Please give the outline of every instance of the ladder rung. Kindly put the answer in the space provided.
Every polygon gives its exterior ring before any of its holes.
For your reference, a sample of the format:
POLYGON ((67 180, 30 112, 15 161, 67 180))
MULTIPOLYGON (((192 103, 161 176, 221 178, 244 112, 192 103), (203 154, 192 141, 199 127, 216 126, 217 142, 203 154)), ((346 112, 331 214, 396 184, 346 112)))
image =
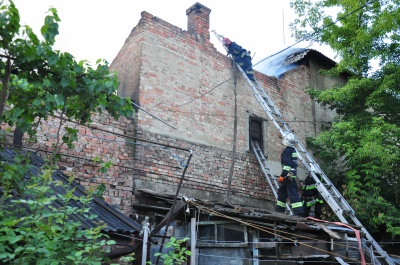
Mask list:
MULTIPOLYGON (((279 109, 275 106, 273 101, 269 97, 265 90, 257 81, 251 82, 246 75, 240 65, 236 64, 239 70, 248 82, 256 99, 269 117, 270 117, 279 131, 284 130, 291 130, 287 124, 283 119, 282 114, 279 113, 279 109), (277 116, 275 118, 271 113, 277 116)), ((332 209, 341 220, 346 220, 342 214, 344 212, 350 212, 351 217, 355 223, 359 223, 355 215, 355 212, 347 202, 335 188, 332 184, 324 184, 324 190, 320 193, 326 193, 321 195, 325 197, 332 209)), ((299 149, 303 150, 297 150, 300 159, 304 162, 310 163, 318 165, 308 153, 298 140, 299 149), (312 161, 308 161, 300 156, 304 153, 306 158, 312 161)), ((381 249, 379 245, 367 231, 364 231, 367 239, 372 241, 375 245, 375 248, 382 257, 375 257, 378 258, 384 258, 391 265, 394 263, 389 261, 389 256, 381 249)), ((276 186, 277 180, 272 181, 264 170, 265 168, 259 159, 260 166, 261 165, 269 183, 276 198, 277 196, 276 191, 277 187, 273 187, 273 181, 276 186)), ((219 41, 222 43, 222 36, 213 31, 219 41)), ((343 264, 347 264, 340 257, 335 257, 337 261, 343 264)), ((263 156, 262 151, 260 154, 255 151, 254 152, 258 159, 263 156)), ((287 204, 287 210, 291 212, 290 208, 287 204)), ((224 46, 225 50, 228 49, 224 46)))

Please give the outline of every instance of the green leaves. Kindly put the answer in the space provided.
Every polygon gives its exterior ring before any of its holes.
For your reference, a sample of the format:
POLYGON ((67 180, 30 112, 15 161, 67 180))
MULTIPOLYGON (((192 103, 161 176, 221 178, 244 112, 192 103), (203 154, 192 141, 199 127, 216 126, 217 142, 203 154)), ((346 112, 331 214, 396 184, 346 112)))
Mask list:
MULTIPOLYGON (((45 119, 56 112, 83 125, 91 121, 91 113, 107 111, 117 120, 120 116, 129 117, 134 113, 129 99, 121 99, 115 93, 118 87, 118 80, 116 74, 109 74, 107 62, 99 60, 95 69, 91 68, 89 64, 85 61, 76 62, 73 56, 67 52, 61 52, 53 49, 55 38, 58 34, 58 26, 59 18, 56 9, 50 8, 41 32, 45 41, 39 41, 38 37, 34 34, 29 26, 25 26, 23 31, 19 32, 20 36, 7 42, 6 34, 15 36, 19 29, 18 19, 12 16, 18 16, 18 11, 11 3, 9 6, 3 5, 2 21, 6 23, 2 27, 1 36, 5 41, 5 52, 15 59, 12 68, 18 70, 16 74, 12 74, 9 83, 9 96, 7 104, 13 106, 0 117, 2 121, 19 127, 24 132, 28 132, 33 139, 37 131, 31 129, 37 119, 45 119), (10 28, 16 29, 11 32, 10 28)), ((64 143, 69 141, 65 138, 64 143)))
MULTIPOLYGON (((29 26, 21 27, 19 13, 13 2, 0 0, 0 55, 6 60, 0 60, 0 88, 8 97, 0 99, 0 121, 4 124, 18 127, 23 133, 27 133, 32 141, 36 139, 37 129, 41 122, 56 114, 85 126, 91 119, 91 115, 96 112, 108 111, 116 120, 121 116, 130 117, 133 112, 130 99, 122 99, 115 94, 118 87, 117 75, 109 73, 107 61, 99 60, 94 69, 85 61, 76 62, 74 56, 67 52, 58 51, 53 48, 59 29, 60 18, 55 8, 50 8, 43 25, 40 39, 29 26)), ((99 240, 106 236, 101 233, 102 225, 89 229, 82 229, 82 223, 73 221, 67 217, 72 213, 79 213, 81 219, 88 220, 96 217, 89 212, 87 205, 92 200, 91 196, 77 198, 71 190, 57 196, 52 193, 52 186, 63 187, 68 191, 68 184, 52 182, 51 171, 43 170, 42 176, 30 176, 30 166, 25 157, 15 156, 16 163, 12 164, 4 162, 0 164, 0 185, 5 192, 0 199, 0 263, 9 264, 88 264, 101 264, 103 247, 116 242, 108 240, 99 240), (13 189, 19 192, 20 198, 12 197, 9 192, 13 189), (70 201, 79 202, 83 206, 79 209, 70 205, 70 201), (26 176, 30 177, 29 181, 23 181, 26 176)), ((58 150, 59 145, 64 144, 72 149, 78 137, 78 129, 62 126, 60 119, 59 130, 55 134, 60 136, 53 150, 58 150)), ((54 162, 59 155, 55 153, 49 163, 54 162)), ((105 170, 111 165, 106 163, 102 166, 105 170)))
POLYGON ((400 2, 393 1, 320 0, 314 4, 307 0, 295 0, 293 6, 300 17, 292 25, 297 37, 312 33, 312 29, 318 28, 317 34, 312 35, 314 40, 328 45, 338 54, 340 60, 335 68, 323 72, 323 74, 349 76, 348 82, 344 85, 335 87, 322 91, 318 88, 309 90, 310 95, 320 103, 335 110, 339 116, 328 130, 318 136, 313 143, 317 143, 319 153, 324 155, 325 166, 331 169, 333 176, 332 180, 340 189, 361 218, 363 223, 372 231, 382 228, 386 221, 386 231, 399 235, 400 223, 392 221, 400 215, 399 201, 400 191, 400 154, 399 150, 400 128, 400 34, 400 2), (387 209, 386 213, 377 215, 379 207, 387 209), (325 16, 332 7, 336 8, 336 12, 330 12, 333 17, 325 16), (321 10, 320 15, 313 12, 318 6, 321 10))
POLYGON ((92 214, 88 214, 89 209, 86 205, 92 200, 91 193, 86 197, 77 197, 68 183, 54 182, 51 177, 51 170, 44 172, 43 176, 33 178, 27 188, 20 191, 20 198, 9 196, 5 193, 0 200, 0 264, 65 264, 67 259, 69 264, 101 264, 103 257, 103 246, 115 245, 115 241, 101 239, 108 236, 101 232, 103 227, 100 223, 98 227, 82 229, 82 223, 68 217, 73 213, 87 220, 97 218, 92 214), (64 194, 51 195, 50 188, 53 184, 65 190, 64 194), (74 204, 79 203, 82 207, 72 207, 69 203, 73 200, 74 204))
POLYGON ((61 22, 58 16, 57 11, 55 8, 50 8, 49 11, 51 15, 46 16, 44 25, 42 26, 41 31, 42 34, 45 40, 48 44, 53 45, 55 41, 55 37, 57 36, 59 32, 58 29, 59 27, 57 22, 61 22))
POLYGON ((18 33, 20 29, 20 18, 18 9, 17 9, 12 1, 10 1, 9 5, 3 4, 3 1, 0 1, 0 35, 2 40, 0 43, 0 48, 2 48, 7 49, 9 44, 14 38, 18 33))
POLYGON ((166 249, 173 249, 167 253, 156 253, 155 256, 159 256, 162 258, 163 262, 164 265, 184 264, 187 260, 187 256, 189 256, 192 254, 191 251, 187 250, 187 248, 182 246, 182 244, 188 240, 190 239, 188 238, 183 238, 178 240, 174 237, 171 237, 169 242, 165 245, 166 249))

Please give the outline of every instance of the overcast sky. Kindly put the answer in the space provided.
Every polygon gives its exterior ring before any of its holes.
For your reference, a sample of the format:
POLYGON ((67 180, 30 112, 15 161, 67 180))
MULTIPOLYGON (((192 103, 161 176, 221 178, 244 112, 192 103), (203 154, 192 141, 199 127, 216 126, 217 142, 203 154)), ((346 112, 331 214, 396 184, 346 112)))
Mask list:
MULTIPOLYGON (((289 6, 290 0, 249 0, 240 2, 221 0, 118 0, 111 1, 99 0, 13 0, 20 12, 21 23, 31 26, 38 36, 49 6, 56 7, 61 20, 60 24, 59 35, 56 39, 55 49, 69 52, 79 60, 86 59, 94 65, 95 61, 100 58, 105 59, 111 63, 123 45, 125 40, 141 18, 141 12, 145 11, 187 31, 187 22, 186 9, 198 2, 211 9, 210 20, 210 30, 214 30, 236 42, 252 52, 254 63, 295 43, 294 39, 290 38, 289 24, 293 19, 293 12, 289 6)), ((330 58, 334 59, 329 50, 316 46, 311 47, 320 51, 330 58)), ((211 41, 219 51, 224 51, 217 41, 213 33, 211 33, 211 41)), ((306 47, 309 43, 301 43, 295 47, 306 47)))

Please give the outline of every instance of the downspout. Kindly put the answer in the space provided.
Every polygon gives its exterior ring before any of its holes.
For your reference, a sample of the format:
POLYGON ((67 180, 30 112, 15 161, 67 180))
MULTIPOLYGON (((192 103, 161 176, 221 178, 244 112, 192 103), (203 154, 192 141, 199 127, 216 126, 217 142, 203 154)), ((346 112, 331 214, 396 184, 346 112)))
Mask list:
POLYGON ((234 124, 233 139, 233 143, 232 160, 229 174, 227 187, 225 199, 225 202, 229 203, 229 194, 232 180, 234 172, 234 169, 236 157, 236 153, 237 135, 237 87, 236 66, 235 60, 232 56, 233 67, 234 81, 234 89, 233 87, 234 93, 234 124))

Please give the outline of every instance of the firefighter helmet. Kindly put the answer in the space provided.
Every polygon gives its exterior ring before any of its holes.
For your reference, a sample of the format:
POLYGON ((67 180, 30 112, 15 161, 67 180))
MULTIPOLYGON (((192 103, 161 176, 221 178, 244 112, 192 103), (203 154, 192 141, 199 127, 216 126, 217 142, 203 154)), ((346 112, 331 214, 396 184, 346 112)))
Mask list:
POLYGON ((283 144, 287 146, 294 147, 295 143, 296 143, 293 133, 289 132, 286 132, 284 135, 283 144))
POLYGON ((233 42, 228 38, 224 38, 223 41, 222 39, 223 45, 229 45, 233 42))

